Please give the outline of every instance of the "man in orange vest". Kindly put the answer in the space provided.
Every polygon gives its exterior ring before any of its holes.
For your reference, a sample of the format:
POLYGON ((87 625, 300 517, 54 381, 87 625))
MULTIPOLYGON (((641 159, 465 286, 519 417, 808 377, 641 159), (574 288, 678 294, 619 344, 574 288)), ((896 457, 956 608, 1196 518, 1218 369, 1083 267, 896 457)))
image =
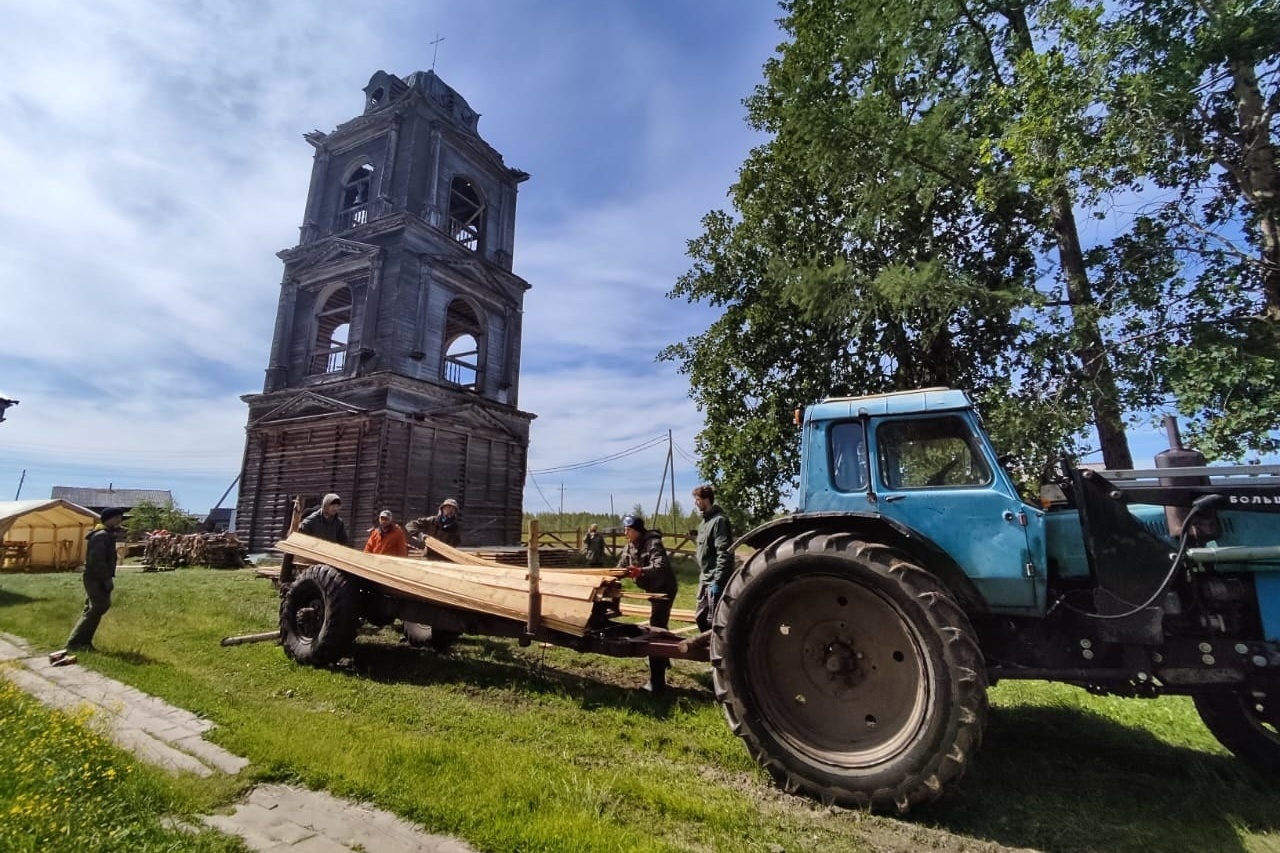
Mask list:
POLYGON ((391 510, 384 510, 379 514, 378 525, 371 530, 364 548, 364 552, 403 557, 408 557, 408 547, 405 532, 399 524, 395 523, 391 510))

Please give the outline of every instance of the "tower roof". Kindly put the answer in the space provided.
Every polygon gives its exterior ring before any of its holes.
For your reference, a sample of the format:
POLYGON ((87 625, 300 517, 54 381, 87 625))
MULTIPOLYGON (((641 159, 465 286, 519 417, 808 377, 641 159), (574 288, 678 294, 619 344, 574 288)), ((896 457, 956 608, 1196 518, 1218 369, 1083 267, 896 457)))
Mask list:
POLYGON ((413 93, 417 93, 451 119, 455 125, 474 134, 478 134, 478 113, 472 109, 466 99, 431 70, 415 72, 402 79, 380 70, 373 75, 365 88, 366 100, 365 115, 386 109, 413 93))

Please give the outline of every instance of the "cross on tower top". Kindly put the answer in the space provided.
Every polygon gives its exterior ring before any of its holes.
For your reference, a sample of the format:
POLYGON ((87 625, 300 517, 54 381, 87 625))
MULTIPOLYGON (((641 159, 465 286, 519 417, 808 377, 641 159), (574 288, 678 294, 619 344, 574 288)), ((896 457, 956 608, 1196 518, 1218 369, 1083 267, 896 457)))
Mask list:
POLYGON ((438 50, 438 44, 446 39, 438 34, 437 32, 437 38, 428 43, 433 44, 433 57, 431 69, 433 72, 435 69, 438 50))

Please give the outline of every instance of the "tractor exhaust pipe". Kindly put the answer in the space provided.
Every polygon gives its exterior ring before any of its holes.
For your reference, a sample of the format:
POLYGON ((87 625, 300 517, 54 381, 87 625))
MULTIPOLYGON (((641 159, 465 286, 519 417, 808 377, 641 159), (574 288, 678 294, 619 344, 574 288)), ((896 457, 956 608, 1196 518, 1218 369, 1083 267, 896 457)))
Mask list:
MULTIPOLYGON (((1201 467, 1207 464, 1205 457, 1197 451, 1185 448, 1182 443, 1177 418, 1172 415, 1165 415, 1164 422, 1169 442, 1169 448, 1155 455, 1154 461, 1156 469, 1190 467, 1201 467)), ((1191 525, 1190 538, 1193 544, 1201 545, 1215 539, 1220 533, 1220 524, 1216 513, 1210 510, 1197 513, 1191 525)), ((1186 507, 1165 506, 1166 524, 1169 534, 1176 539, 1181 537, 1191 510, 1186 507)), ((1209 486, 1211 482, 1208 477, 1161 477, 1158 482, 1163 486, 1209 486)))

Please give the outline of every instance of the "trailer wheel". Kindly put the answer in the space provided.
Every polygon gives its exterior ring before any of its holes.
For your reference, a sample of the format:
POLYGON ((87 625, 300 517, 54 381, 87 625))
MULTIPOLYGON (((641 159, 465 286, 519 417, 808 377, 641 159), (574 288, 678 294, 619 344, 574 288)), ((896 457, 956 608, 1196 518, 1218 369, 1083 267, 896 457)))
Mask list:
POLYGON ((329 665, 350 654, 358 627, 356 591, 342 571, 327 565, 312 565, 303 570, 290 585, 281 602, 280 625, 284 650, 289 657, 300 663, 317 667, 329 665))
POLYGON ((405 638, 411 646, 418 647, 428 646, 437 652, 443 653, 449 650, 463 634, 461 632, 442 629, 420 623, 405 621, 403 625, 405 638))
POLYGON ((843 806, 904 813, 912 806, 938 798, 947 784, 961 777, 972 752, 980 745, 987 709, 985 664, 969 619, 938 580, 894 550, 844 534, 808 533, 779 540, 753 555, 731 581, 715 613, 711 653, 715 691, 731 727, 751 753, 784 789, 843 806))
POLYGON ((1266 694, 1249 692, 1215 692, 1196 695, 1193 700, 1199 716, 1218 741, 1235 755, 1262 773, 1273 778, 1280 773, 1280 706, 1266 694))

